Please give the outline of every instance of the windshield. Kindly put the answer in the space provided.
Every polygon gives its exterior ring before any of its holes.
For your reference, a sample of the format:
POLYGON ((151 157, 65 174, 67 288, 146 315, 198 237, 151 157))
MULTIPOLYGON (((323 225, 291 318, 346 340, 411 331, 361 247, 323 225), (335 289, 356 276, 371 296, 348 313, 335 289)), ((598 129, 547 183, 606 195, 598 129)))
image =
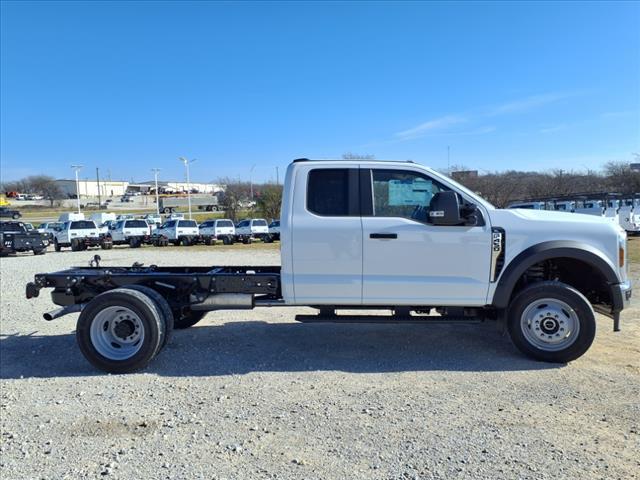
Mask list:
POLYGON ((84 229, 92 229, 96 228, 94 222, 90 221, 72 221, 70 227, 71 230, 84 229))

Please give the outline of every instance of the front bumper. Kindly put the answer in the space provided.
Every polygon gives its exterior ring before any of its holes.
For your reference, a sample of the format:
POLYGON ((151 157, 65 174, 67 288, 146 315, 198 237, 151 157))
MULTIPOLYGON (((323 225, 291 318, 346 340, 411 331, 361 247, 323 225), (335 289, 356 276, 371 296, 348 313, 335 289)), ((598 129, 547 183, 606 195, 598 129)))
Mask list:
POLYGON ((631 303, 632 293, 632 286, 630 281, 629 281, 611 286, 614 290, 614 311, 620 311, 624 309, 629 307, 631 303))

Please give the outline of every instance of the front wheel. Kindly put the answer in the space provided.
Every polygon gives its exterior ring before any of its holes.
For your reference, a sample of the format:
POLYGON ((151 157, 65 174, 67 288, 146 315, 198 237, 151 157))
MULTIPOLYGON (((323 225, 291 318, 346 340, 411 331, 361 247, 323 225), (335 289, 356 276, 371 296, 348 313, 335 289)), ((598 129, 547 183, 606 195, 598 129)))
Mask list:
POLYGON ((54 249, 56 252, 60 252, 61 251, 61 247, 57 240, 58 239, 54 239, 54 249))
POLYGON ((22 215, 16 213, 12 215, 12 219, 15 220, 19 219, 21 216, 22 215))
POLYGON ((507 314, 507 325, 510 336, 517 348, 527 355, 538 360, 557 363, 567 363, 580 357, 588 350, 594 340, 596 329, 595 314, 588 300, 575 288, 560 282, 540 282, 524 288, 511 302, 507 314))

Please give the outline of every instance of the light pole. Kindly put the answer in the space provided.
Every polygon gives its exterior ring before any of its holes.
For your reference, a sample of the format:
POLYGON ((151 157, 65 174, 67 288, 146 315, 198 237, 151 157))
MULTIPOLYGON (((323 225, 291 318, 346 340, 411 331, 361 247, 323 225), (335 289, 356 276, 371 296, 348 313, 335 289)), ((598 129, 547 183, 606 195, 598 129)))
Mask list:
POLYGON ((195 159, 189 160, 183 157, 179 157, 179 160, 184 164, 186 169, 187 185, 188 207, 189 219, 192 219, 191 202, 191 190, 190 183, 189 168, 189 164, 194 162, 197 160, 195 159))
POLYGON ((77 205, 78 213, 81 213, 80 199, 79 196, 79 172, 83 167, 83 165, 71 165, 71 167, 75 172, 76 187, 76 191, 77 205))
POLYGON ((150 170, 154 173, 155 178, 155 182, 156 200, 156 208, 158 217, 160 215, 159 204, 159 200, 158 179, 158 174, 161 170, 157 168, 154 168, 150 170))
POLYGON ((257 165, 253 164, 250 169, 250 196, 252 203, 254 198, 253 190, 253 186, 252 177, 253 171, 257 165))

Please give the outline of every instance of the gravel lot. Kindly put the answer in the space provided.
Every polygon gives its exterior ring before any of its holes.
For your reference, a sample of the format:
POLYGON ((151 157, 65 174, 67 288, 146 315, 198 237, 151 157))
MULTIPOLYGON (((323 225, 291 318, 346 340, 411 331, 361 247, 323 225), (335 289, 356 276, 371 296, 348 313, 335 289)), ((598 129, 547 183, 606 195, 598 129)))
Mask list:
MULTIPOLYGON (((621 333, 613 334, 611 321, 601 316, 595 344, 582 359, 565 366, 540 363, 524 358, 492 324, 460 326, 440 325, 306 325, 293 322, 293 315, 307 310, 276 308, 251 311, 210 313, 198 326, 176 333, 172 341, 145 372, 115 377, 95 371, 78 352, 73 334, 77 314, 46 323, 40 315, 54 307, 47 292, 30 302, 24 298, 24 285, 34 274, 88 263, 91 252, 50 253, 42 257, 24 256, 0 260, 1 326, 0 475, 3 479, 118 478, 232 479, 255 478, 361 479, 447 478, 638 478, 640 467, 640 311, 637 294, 634 308, 624 313, 621 333)), ((266 245, 232 247, 116 249, 98 252, 107 265, 129 265, 135 261, 167 265, 208 264, 279 264, 279 252, 266 245)), ((640 285, 640 268, 633 266, 634 283, 640 285)))

